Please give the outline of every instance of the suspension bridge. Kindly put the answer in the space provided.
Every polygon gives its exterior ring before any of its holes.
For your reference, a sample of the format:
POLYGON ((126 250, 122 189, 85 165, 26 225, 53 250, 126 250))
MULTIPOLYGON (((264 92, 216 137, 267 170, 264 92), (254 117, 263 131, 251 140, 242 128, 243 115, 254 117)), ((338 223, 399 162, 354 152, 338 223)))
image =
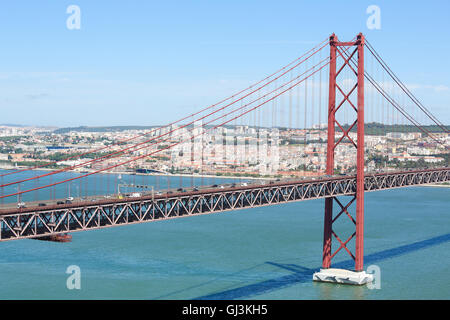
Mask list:
POLYGON ((73 232, 214 213, 314 199, 325 199, 322 271, 315 278, 322 281, 365 283, 371 279, 364 272, 364 193, 368 192, 446 182, 450 181, 449 154, 449 128, 436 118, 391 69, 371 44, 360 34, 350 41, 342 42, 334 34, 307 52, 258 82, 216 103, 166 125, 146 131, 101 147, 35 166, 0 172, 0 241, 24 239, 54 239, 73 232), (191 186, 187 187, 180 181, 180 187, 163 189, 156 185, 141 184, 142 192, 121 194, 116 173, 149 164, 153 166, 150 172, 167 172, 160 164, 168 160, 173 167, 183 168, 184 179, 191 179, 191 186), (250 173, 249 167, 263 179, 207 185, 194 185, 194 174, 250 173), (332 260, 339 252, 346 252, 356 263, 351 273, 332 273, 332 260), (101 195, 93 189, 94 177, 105 173, 111 175, 114 188, 101 195), (337 220, 347 218, 352 231, 347 239, 340 237, 334 225, 337 220), (62 190, 70 190, 70 186, 78 186, 79 197, 56 197, 62 190), (420 156, 420 152, 425 149, 434 156, 420 156), (64 162, 70 164, 49 170, 64 162))

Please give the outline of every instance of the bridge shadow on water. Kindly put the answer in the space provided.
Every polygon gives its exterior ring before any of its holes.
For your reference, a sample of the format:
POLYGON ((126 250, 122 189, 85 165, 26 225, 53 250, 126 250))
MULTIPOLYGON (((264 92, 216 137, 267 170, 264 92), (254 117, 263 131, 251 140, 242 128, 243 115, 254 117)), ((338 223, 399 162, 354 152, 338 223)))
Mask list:
MULTIPOLYGON (((266 262, 266 264, 276 266, 292 272, 291 274, 271 279, 248 285, 194 298, 200 300, 223 300, 242 299, 257 295, 274 291, 282 288, 301 283, 311 282, 313 273, 319 270, 319 267, 314 269, 306 268, 296 264, 283 264, 272 262, 266 262)), ((417 251, 448 242, 450 241, 450 233, 402 246, 373 253, 365 256, 364 260, 366 264, 371 264, 417 251)), ((354 265, 353 260, 346 260, 333 265, 334 268, 343 268, 351 269, 354 265)), ((184 289, 178 292, 186 291, 194 287, 184 289)), ((197 288, 206 283, 196 286, 197 288)))

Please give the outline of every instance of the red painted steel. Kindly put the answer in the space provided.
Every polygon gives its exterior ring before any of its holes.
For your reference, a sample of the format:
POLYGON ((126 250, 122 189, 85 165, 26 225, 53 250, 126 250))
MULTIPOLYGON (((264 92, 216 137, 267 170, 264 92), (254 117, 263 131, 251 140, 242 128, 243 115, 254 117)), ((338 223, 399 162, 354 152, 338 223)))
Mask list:
POLYGON ((355 271, 363 271, 364 249, 364 148, 364 71, 364 36, 360 33, 358 36, 358 81, 357 79, 358 87, 357 120, 357 170, 356 209, 356 244, 355 271))
POLYGON ((355 271, 363 271, 364 243, 364 37, 361 33, 356 37, 356 41, 346 42, 339 42, 337 37, 333 34, 329 40, 330 50, 329 101, 328 118, 327 164, 326 172, 329 176, 334 174, 334 153, 337 146, 346 138, 355 146, 357 154, 356 167, 356 195, 345 206, 336 198, 325 198, 324 231, 322 266, 324 268, 330 268, 332 259, 340 250, 344 249, 355 261, 355 271), (355 225, 355 232, 343 242, 333 229, 333 223, 344 213, 355 225), (348 66, 357 76, 357 84, 346 94, 337 83, 336 79, 342 70, 348 66), (357 112, 356 120, 346 131, 343 127, 336 119, 336 112, 346 103, 357 112), (347 210, 356 199, 356 219, 353 218, 347 210), (333 202, 337 202, 341 209, 338 215, 333 219, 333 202), (354 237, 356 239, 355 250, 355 255, 350 251, 347 245, 354 237), (347 48, 357 46, 354 52, 349 55, 337 48, 340 47, 347 48), (335 128, 336 124, 343 134, 342 137, 335 143, 335 128), (350 138, 349 133, 356 124, 357 136, 356 142, 350 138), (343 95, 343 99, 336 108, 336 88, 343 95), (332 250, 332 236, 336 239, 340 245, 338 249, 333 253, 332 250), (357 106, 354 105, 349 98, 356 89, 357 95, 357 106), (356 71, 350 63, 356 53, 358 58, 357 69, 356 71), (344 62, 336 73, 336 61, 339 55, 344 62))
MULTIPOLYGON (((335 114, 335 102, 336 92, 335 88, 336 84, 336 48, 335 44, 337 40, 336 36, 333 34, 330 38, 329 44, 330 46, 330 66, 329 87, 328 122, 327 156, 327 163, 326 172, 329 176, 334 174, 334 158, 335 114)), ((325 201, 324 234, 323 245, 323 249, 322 268, 329 268, 331 263, 332 220, 333 199, 328 197, 325 201)))

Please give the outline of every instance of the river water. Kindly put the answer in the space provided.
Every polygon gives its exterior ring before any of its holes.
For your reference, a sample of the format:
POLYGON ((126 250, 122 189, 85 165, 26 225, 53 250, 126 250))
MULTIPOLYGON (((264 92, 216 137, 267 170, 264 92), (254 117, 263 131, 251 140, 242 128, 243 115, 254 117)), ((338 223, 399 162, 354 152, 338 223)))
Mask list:
MULTIPOLYGON (((450 188, 412 187, 365 194, 365 267, 379 266, 380 272, 380 289, 318 283, 312 282, 312 274, 320 268, 323 230, 323 199, 178 219, 74 233, 72 243, 59 243, 31 240, 0 242, 0 299, 450 299, 450 188), (79 266, 81 289, 68 290, 66 283, 68 278, 67 268, 72 265, 79 266)), ((177 183, 187 186, 194 184, 223 183, 230 180, 191 180, 187 178, 172 177, 171 185, 175 187, 177 183)), ((345 239, 353 232, 351 220, 343 216, 336 225, 337 233, 345 239)), ((333 260, 335 267, 352 269, 352 261, 343 250, 333 260)), ((97 182, 97 187, 112 183, 108 188, 114 189, 115 177, 103 175, 97 182)), ((122 179, 145 179, 141 182, 156 185, 156 177, 123 176, 122 179)), ((164 184, 162 176, 158 182, 160 188, 164 184)))

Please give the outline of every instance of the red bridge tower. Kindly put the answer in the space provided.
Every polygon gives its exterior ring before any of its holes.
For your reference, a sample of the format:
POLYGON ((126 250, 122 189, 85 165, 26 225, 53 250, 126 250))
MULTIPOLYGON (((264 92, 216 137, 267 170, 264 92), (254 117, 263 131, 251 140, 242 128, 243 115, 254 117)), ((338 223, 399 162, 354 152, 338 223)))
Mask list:
POLYGON ((334 34, 330 37, 330 64, 329 87, 328 126, 327 159, 326 174, 335 175, 335 165, 334 156, 336 147, 346 138, 353 144, 357 152, 356 163, 356 192, 349 202, 345 205, 337 198, 329 198, 325 199, 324 231, 322 269, 319 273, 314 274, 313 280, 320 281, 356 284, 362 284, 372 281, 372 276, 363 272, 364 246, 364 49, 365 43, 364 36, 360 32, 355 41, 347 42, 340 42, 334 34), (331 261, 340 250, 345 250, 355 262, 354 271, 335 269, 331 269, 331 261), (348 217, 355 226, 355 230, 350 237, 344 240, 339 237, 333 228, 334 223, 339 217, 348 217), (347 93, 337 84, 337 78, 345 68, 349 68, 356 77, 356 83, 347 93), (336 113, 346 107, 353 109, 356 114, 356 119, 346 130, 343 125, 336 120, 336 113), (356 220, 348 211, 349 207, 356 201, 356 220), (354 238, 356 239, 355 252, 351 252, 347 245, 354 238), (339 248, 332 253, 332 241, 333 237, 339 244, 339 248), (352 139, 349 134, 356 125, 357 140, 352 139), (340 210, 338 214, 333 217, 333 204, 338 204, 340 210), (342 132, 342 136, 336 141, 335 135, 336 126, 342 132), (344 98, 336 105, 336 89, 344 98), (356 107, 349 97, 356 92, 357 96, 357 102, 356 107), (342 65, 337 69, 337 61, 340 55, 343 61, 342 65), (357 63, 352 62, 356 55, 357 63))

